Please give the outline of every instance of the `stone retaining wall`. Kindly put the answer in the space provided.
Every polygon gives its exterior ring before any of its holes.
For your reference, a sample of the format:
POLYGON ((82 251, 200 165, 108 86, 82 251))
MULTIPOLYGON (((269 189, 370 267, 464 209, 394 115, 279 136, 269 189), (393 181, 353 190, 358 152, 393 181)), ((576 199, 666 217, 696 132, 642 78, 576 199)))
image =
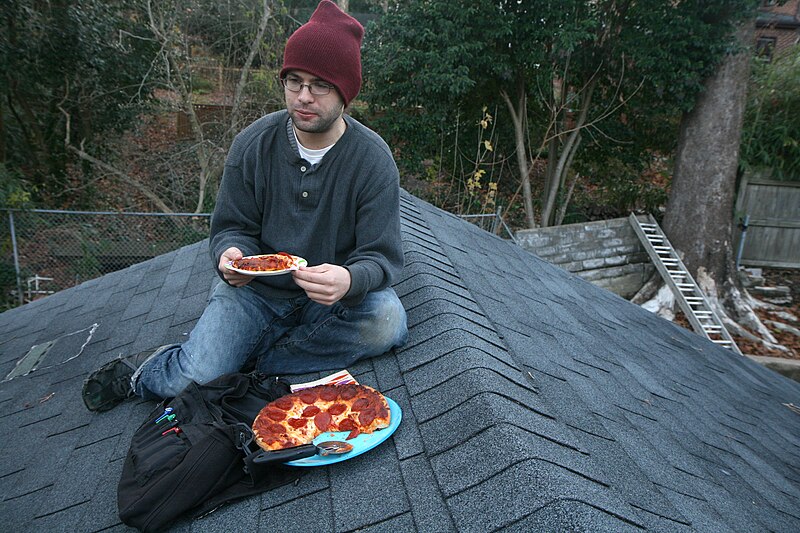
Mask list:
POLYGON ((576 274, 590 282, 613 292, 627 299, 633 296, 651 276, 655 270, 627 218, 609 220, 517 231, 515 235, 518 244, 545 260, 576 274))

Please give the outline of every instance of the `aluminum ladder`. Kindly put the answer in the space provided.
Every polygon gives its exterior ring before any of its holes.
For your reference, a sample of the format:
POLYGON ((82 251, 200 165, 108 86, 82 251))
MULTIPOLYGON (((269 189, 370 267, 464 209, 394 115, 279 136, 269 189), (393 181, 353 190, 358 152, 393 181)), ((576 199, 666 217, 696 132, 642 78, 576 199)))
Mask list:
POLYGON ((738 354, 742 353, 716 313, 672 246, 652 215, 646 215, 646 222, 641 221, 635 214, 630 214, 629 220, 652 262, 673 293, 679 305, 695 332, 707 338, 713 342, 738 354))

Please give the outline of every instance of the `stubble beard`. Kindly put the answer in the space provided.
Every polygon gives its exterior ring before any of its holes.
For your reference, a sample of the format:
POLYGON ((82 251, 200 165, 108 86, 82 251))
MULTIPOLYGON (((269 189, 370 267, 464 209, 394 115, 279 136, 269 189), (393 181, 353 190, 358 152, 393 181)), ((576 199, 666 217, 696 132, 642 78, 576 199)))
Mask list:
POLYGON ((330 130, 342 115, 343 108, 337 112, 332 112, 328 114, 318 114, 315 118, 308 120, 298 117, 295 109, 291 110, 290 113, 293 123, 297 129, 306 133, 324 133, 330 130))

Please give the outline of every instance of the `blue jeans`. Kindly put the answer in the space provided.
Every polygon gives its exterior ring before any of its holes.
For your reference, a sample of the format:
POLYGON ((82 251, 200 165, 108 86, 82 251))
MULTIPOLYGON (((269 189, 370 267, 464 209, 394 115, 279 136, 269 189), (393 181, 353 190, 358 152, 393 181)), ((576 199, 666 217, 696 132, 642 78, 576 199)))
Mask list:
POLYGON ((160 348, 141 365, 132 378, 135 394, 148 399, 173 397, 192 381, 206 383, 224 374, 252 367, 268 375, 302 374, 317 371, 344 369, 363 358, 379 355, 406 342, 408 334, 405 310, 393 289, 389 288, 369 293, 359 305, 348 307, 339 302, 329 307, 309 300, 305 295, 291 299, 268 299, 247 285, 237 289, 221 281, 216 287, 210 301, 186 342, 160 348))

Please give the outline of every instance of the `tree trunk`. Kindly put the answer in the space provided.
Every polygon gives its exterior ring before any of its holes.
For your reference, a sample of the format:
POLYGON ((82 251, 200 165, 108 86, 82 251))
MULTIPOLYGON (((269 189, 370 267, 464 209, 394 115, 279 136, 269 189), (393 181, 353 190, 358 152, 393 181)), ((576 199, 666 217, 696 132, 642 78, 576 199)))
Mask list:
POLYGON ((674 247, 682 252, 684 264, 696 278, 700 267, 721 287, 734 273, 732 247, 732 221, 739 148, 750 63, 750 50, 754 27, 753 21, 749 20, 736 32, 736 44, 744 50, 726 57, 713 75, 705 82, 705 90, 700 96, 693 110, 683 117, 681 124, 672 183, 663 228, 674 247))
POLYGON ((734 45, 738 52, 727 56, 709 79, 693 110, 682 118, 672 184, 663 227, 672 245, 680 252, 687 267, 732 333, 745 335, 740 325, 758 333, 771 349, 776 339, 763 324, 753 310, 753 301, 742 287, 735 269, 733 245, 733 212, 740 143, 755 25, 752 19, 743 23, 736 32, 734 45))
POLYGON ((523 199, 526 215, 526 221, 530 229, 536 228, 535 215, 532 198, 532 192, 530 180, 530 166, 525 140, 526 132, 527 102, 524 84, 519 82, 517 90, 517 101, 515 105, 505 91, 501 91, 501 96, 505 102, 510 113, 514 129, 516 150, 515 150, 523 194, 523 199))
MULTIPOLYGON (((591 103, 594 89, 597 83, 597 78, 593 78, 586 88, 581 98, 581 109, 576 124, 570 129, 572 130, 559 135, 566 135, 566 140, 551 175, 547 179, 549 186, 545 191, 544 206, 542 210, 541 222, 542 228, 552 225, 558 193, 565 180, 575 154, 581 142, 581 131, 587 120, 588 113, 591 103)), ((548 153, 548 167, 551 160, 555 160, 555 153, 548 153)))

